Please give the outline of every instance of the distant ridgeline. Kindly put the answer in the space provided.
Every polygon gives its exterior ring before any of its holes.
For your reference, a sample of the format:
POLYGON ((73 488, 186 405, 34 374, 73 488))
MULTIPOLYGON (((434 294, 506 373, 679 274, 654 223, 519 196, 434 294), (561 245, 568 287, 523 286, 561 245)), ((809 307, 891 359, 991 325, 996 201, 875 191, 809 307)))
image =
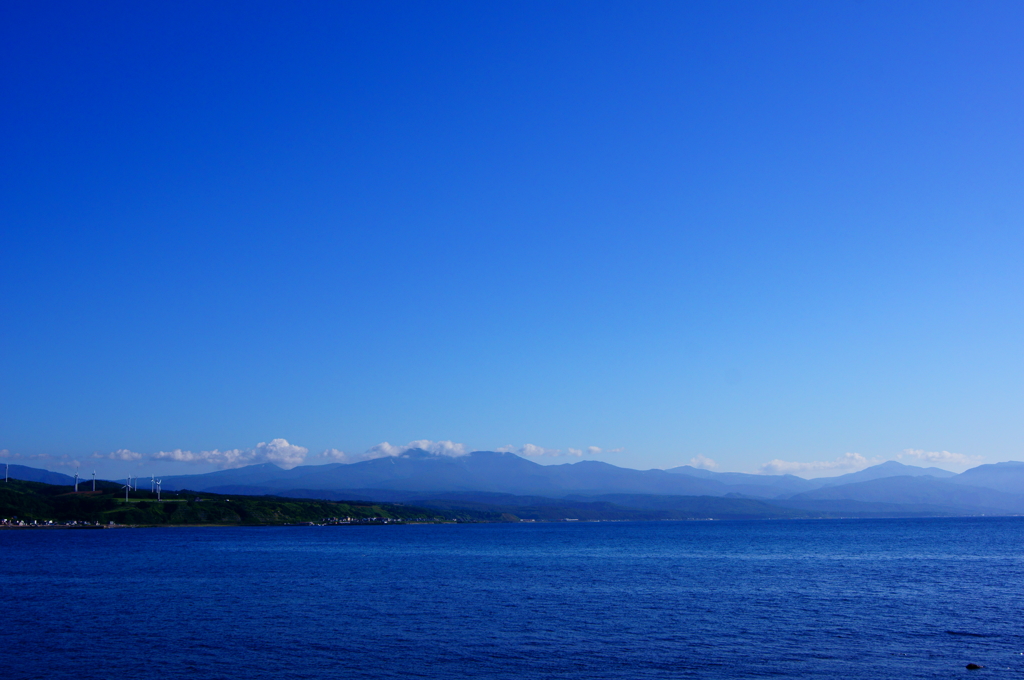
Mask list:
POLYGON ((491 508, 526 518, 582 518, 585 510, 598 519, 719 517, 1011 515, 1024 514, 1024 462, 981 465, 958 475, 935 467, 924 468, 891 461, 856 472, 828 478, 804 479, 796 476, 713 472, 686 466, 665 470, 634 470, 596 461, 543 466, 512 453, 480 451, 454 458, 413 448, 400 456, 381 458, 356 463, 301 466, 286 470, 269 463, 197 475, 164 478, 164 489, 187 488, 222 493, 328 499, 348 499, 401 502, 428 506, 491 508), (600 508, 587 503, 611 503, 619 509, 600 508), (565 506, 560 510, 552 509, 553 498, 565 506), (713 497, 715 501, 698 500, 694 497, 713 497))
MULTIPOLYGON (((108 521, 137 524, 310 522, 341 515, 410 518, 426 514, 458 521, 732 519, 1024 515, 1024 462, 985 464, 958 474, 935 468, 922 468, 891 461, 851 474, 808 480, 794 476, 712 472, 687 466, 666 470, 634 470, 596 461, 544 466, 511 453, 477 452, 455 458, 414 449, 402 455, 349 464, 301 466, 286 470, 268 463, 198 475, 163 477, 164 496, 179 492, 174 510, 139 491, 125 504, 121 484, 99 482, 97 498, 81 494, 66 497, 72 477, 22 466, 10 466, 11 478, 56 484, 54 491, 32 490, 37 503, 45 503, 47 512, 71 519, 87 515, 108 521), (351 510, 341 511, 335 500, 351 510)), ((0 517, 17 513, 0 504, 0 517)), ((29 503, 29 496, 16 498, 18 503, 29 503)), ((79 488, 91 488, 91 479, 79 488)))

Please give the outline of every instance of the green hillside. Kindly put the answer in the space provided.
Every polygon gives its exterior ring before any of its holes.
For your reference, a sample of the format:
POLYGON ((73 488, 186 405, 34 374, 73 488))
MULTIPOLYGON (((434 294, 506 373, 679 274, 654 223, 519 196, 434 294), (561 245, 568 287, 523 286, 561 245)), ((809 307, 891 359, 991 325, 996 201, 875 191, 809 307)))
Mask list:
POLYGON ((266 525, 308 522, 322 523, 329 518, 359 522, 407 521, 492 521, 500 519, 499 514, 464 510, 428 509, 397 504, 350 501, 299 500, 265 496, 230 496, 201 492, 184 491, 163 493, 160 501, 148 490, 130 491, 126 502, 123 488, 114 482, 97 482, 97 491, 91 492, 91 483, 80 485, 80 493, 74 493, 72 487, 13 480, 0 484, 0 519, 34 522, 80 522, 126 525, 189 525, 206 524, 233 525, 266 525))

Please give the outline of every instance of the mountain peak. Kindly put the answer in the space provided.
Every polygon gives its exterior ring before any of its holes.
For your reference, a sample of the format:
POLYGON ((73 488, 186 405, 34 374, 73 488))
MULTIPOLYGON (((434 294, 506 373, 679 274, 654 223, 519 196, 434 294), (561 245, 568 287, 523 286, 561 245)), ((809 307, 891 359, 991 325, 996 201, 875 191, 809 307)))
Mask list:
POLYGON ((398 457, 412 459, 421 459, 438 457, 441 454, 436 454, 421 448, 410 448, 400 454, 398 457))
POLYGON ((819 483, 823 486, 835 486, 897 476, 929 476, 937 478, 947 478, 954 477, 955 473, 934 467, 925 468, 919 466, 907 465, 895 460, 890 460, 858 471, 833 477, 817 478, 811 481, 819 483))

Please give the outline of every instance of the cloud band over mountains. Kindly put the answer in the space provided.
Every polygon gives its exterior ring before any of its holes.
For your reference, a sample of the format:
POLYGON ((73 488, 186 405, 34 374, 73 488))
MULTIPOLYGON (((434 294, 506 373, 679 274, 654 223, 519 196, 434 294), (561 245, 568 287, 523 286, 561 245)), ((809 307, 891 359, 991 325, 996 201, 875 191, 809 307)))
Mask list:
MULTIPOLYGON (((432 454, 456 457, 470 454, 470 449, 464 444, 448 440, 416 440, 400 445, 382 442, 359 454, 350 453, 334 448, 327 449, 308 460, 308 448, 294 445, 281 437, 267 442, 262 442, 251 448, 222 450, 216 449, 195 452, 179 449, 158 452, 148 457, 152 460, 214 465, 223 469, 235 468, 260 463, 271 463, 287 469, 309 462, 314 463, 338 462, 349 464, 377 458, 400 456, 411 450, 418 449, 432 454)), ((494 449, 501 452, 513 452, 524 457, 545 457, 593 455, 622 452, 621 448, 608 450, 595 446, 589 446, 584 449, 568 448, 565 453, 559 449, 551 449, 527 443, 521 447, 506 446, 494 449)), ((144 457, 125 448, 106 455, 95 454, 94 457, 116 460, 137 460, 144 457)))
POLYGON ((304 447, 292 445, 287 440, 279 438, 268 443, 262 442, 249 449, 212 450, 195 452, 178 449, 170 451, 161 451, 152 455, 151 459, 202 464, 212 464, 225 469, 263 463, 273 463, 287 469, 302 464, 309 450, 304 447))
MULTIPOLYGON (((177 449, 147 455, 125 448, 106 453, 92 453, 91 459, 141 464, 147 461, 175 462, 199 465, 209 465, 224 469, 237 468, 255 464, 269 463, 288 469, 304 464, 341 463, 349 464, 379 458, 402 456, 412 450, 422 450, 432 454, 455 457, 467 455, 472 450, 464 444, 448 440, 416 440, 400 445, 382 442, 357 455, 332 447, 310 458, 308 448, 292 444, 281 437, 248 448, 216 449, 196 451, 177 449)), ((790 461, 774 459, 760 466, 757 473, 770 475, 791 474, 799 476, 817 477, 856 471, 881 463, 888 459, 877 456, 870 458, 854 452, 848 452, 832 460, 820 461, 790 461)), ((528 443, 518 447, 510 445, 493 449, 499 452, 509 452, 525 457, 565 457, 576 458, 623 452, 622 448, 606 449, 595 446, 580 448, 552 449, 528 443)), ((985 456, 919 449, 906 449, 891 459, 912 459, 926 463, 959 467, 979 464, 985 456)), ((41 453, 25 455, 0 448, 0 459, 44 462, 65 467, 79 467, 82 462, 73 456, 41 453)), ((707 470, 718 470, 719 464, 702 454, 690 459, 689 466, 707 470)))
POLYGON ((984 456, 954 453, 947 451, 928 451, 917 449, 906 449, 897 456, 898 459, 910 458, 925 462, 938 463, 945 463, 955 465, 965 465, 976 464, 982 460, 984 456))
POLYGON ((760 474, 793 474, 798 475, 810 473, 833 472, 845 472, 856 471, 883 462, 882 458, 875 458, 869 459, 858 453, 852 453, 848 452, 831 461, 815 461, 801 462, 776 459, 770 461, 759 468, 760 474))

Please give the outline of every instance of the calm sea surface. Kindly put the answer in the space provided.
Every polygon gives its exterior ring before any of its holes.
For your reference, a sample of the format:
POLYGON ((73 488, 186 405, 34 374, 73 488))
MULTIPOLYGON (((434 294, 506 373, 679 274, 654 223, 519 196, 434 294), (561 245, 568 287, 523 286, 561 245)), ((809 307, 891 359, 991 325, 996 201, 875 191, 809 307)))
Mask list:
POLYGON ((6 678, 215 679, 363 678, 498 679, 549 678, 926 678, 1024 676, 1024 518, 976 519, 617 523, 157 529, 82 531, 0 531, 0 676, 6 678), (985 671, 965 671, 967 662, 983 663, 985 671))

